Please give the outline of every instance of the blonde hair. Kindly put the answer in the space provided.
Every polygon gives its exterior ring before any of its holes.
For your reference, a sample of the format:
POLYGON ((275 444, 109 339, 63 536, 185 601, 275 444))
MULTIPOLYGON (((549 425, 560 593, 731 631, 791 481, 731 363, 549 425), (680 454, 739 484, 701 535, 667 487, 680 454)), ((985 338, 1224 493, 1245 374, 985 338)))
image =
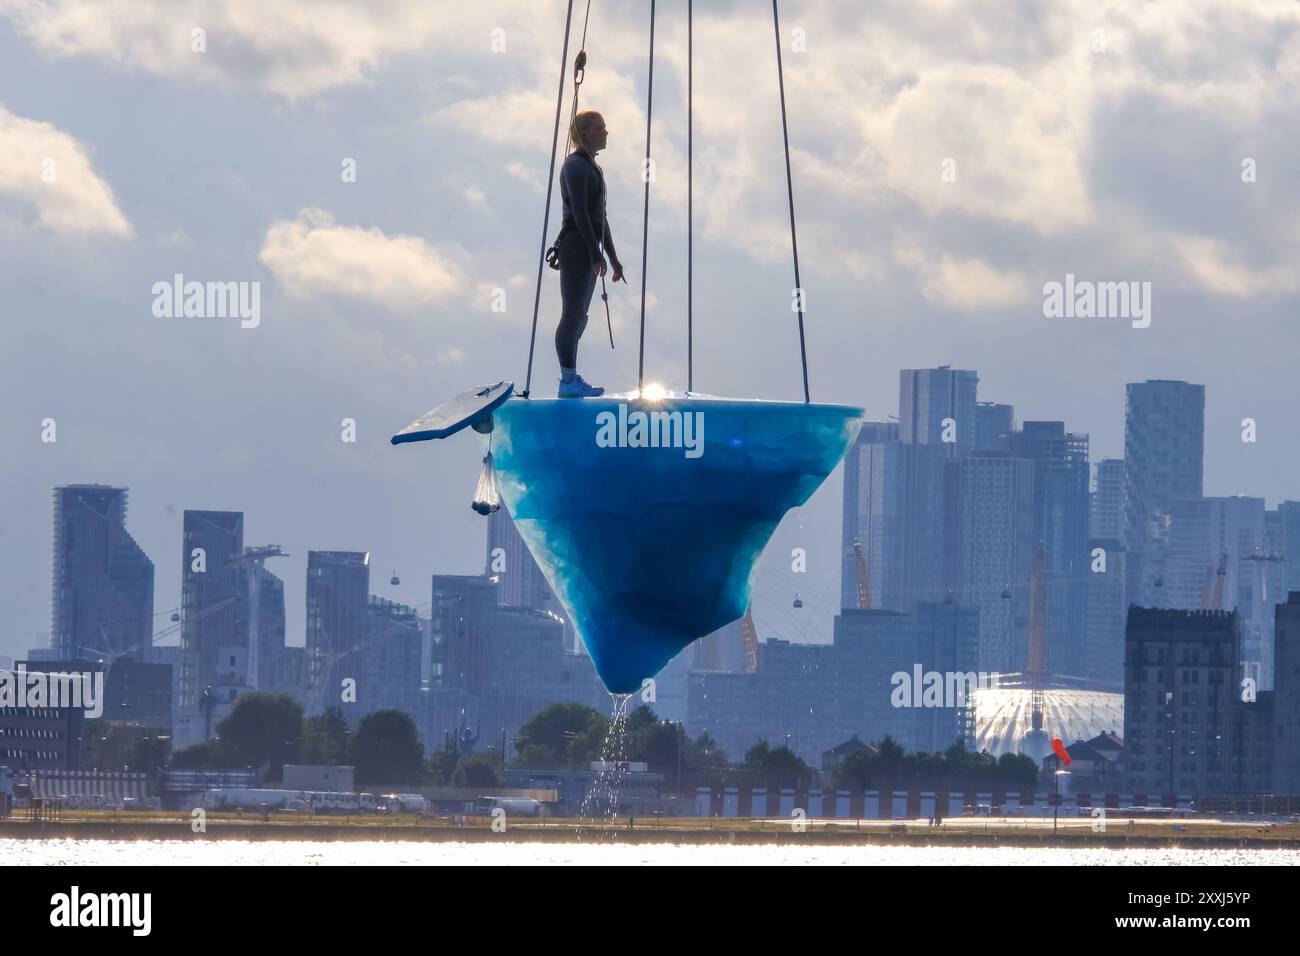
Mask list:
POLYGON ((569 132, 570 141, 574 149, 592 152, 587 140, 588 134, 597 121, 603 122, 604 118, 601 113, 595 110, 585 110, 576 114, 572 120, 569 132))

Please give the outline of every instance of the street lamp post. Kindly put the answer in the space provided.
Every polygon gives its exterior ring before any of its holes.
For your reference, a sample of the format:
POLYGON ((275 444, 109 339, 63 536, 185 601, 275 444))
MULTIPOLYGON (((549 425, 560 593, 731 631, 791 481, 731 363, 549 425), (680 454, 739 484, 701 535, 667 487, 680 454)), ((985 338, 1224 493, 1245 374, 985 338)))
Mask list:
POLYGON ((1054 809, 1053 832, 1055 836, 1057 830, 1057 823, 1059 815, 1060 797, 1060 777, 1068 771, 1057 769, 1054 774, 1054 790, 1053 799, 1054 809))

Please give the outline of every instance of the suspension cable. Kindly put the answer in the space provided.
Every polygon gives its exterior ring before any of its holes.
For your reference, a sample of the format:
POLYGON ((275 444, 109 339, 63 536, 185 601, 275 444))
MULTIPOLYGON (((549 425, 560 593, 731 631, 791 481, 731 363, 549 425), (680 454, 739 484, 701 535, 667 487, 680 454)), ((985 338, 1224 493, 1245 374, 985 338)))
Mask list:
POLYGON ((649 51, 647 104, 647 123, 645 164, 642 172, 645 185, 644 195, 641 296, 640 307, 640 332, 638 382, 638 393, 642 392, 644 385, 645 330, 646 285, 646 273, 648 246, 648 217, 650 188, 652 111, 653 93, 654 46, 656 0, 651 0, 651 17, 649 51))
MULTIPOLYGON (((581 41, 578 53, 575 58, 573 83, 574 88, 570 118, 569 130, 572 131, 578 111, 580 87, 585 79, 585 71, 587 60, 585 45, 587 37, 591 4, 591 0, 587 0, 581 41)), ((567 160, 572 150, 572 136, 566 136, 565 160, 567 160)))
POLYGON ((549 229, 549 215, 551 206, 560 119, 562 112, 565 79, 568 66, 568 54, 573 8, 573 0, 568 0, 568 4, 558 92, 548 178, 541 246, 538 263, 535 295, 525 387, 522 396, 529 398, 539 311, 542 279, 547 247, 547 237, 549 229))
POLYGON ((688 244, 687 308, 688 316, 688 380, 687 389, 688 395, 693 389, 693 0, 688 0, 688 150, 688 244))
POLYGON ((779 25, 778 0, 772 0, 776 48, 786 172, 795 285, 795 301, 797 308, 804 395, 805 404, 810 402, 804 323, 805 298, 800 279, 789 141, 783 72, 781 35, 779 25))
MULTIPOLYGON (((570 135, 566 136, 565 162, 567 162, 572 150, 572 133, 575 128, 580 96, 580 88, 584 81, 587 61, 587 54, 585 49, 591 5, 591 0, 587 0, 581 44, 574 65, 574 87, 569 126, 570 135)), ((601 298, 604 304, 607 316, 607 326, 611 349, 615 348, 614 343, 608 293, 606 285, 606 279, 604 275, 600 277, 601 291, 601 298)), ((597 243, 603 256, 605 247, 602 241, 597 243)))

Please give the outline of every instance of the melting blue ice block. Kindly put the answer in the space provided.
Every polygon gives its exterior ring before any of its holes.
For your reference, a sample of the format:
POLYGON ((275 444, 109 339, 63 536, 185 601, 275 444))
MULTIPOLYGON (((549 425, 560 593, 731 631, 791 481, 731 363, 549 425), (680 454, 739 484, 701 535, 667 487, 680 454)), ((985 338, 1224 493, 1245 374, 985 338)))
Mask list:
POLYGON ((590 399, 511 399, 496 410, 493 449, 501 492, 520 533, 580 635, 606 688, 620 694, 638 690, 688 644, 745 614, 760 555, 785 512, 806 502, 856 440, 864 410, 847 406, 737 400, 671 393, 656 401, 630 394, 590 399))

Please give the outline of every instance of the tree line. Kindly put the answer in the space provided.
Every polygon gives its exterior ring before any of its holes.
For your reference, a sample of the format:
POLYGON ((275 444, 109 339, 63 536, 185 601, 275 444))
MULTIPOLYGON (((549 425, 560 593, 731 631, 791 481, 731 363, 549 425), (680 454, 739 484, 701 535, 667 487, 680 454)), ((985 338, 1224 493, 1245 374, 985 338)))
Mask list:
MULTIPOLYGON (((167 764, 175 768, 253 767, 265 781, 280 781, 284 764, 354 765, 358 784, 395 784, 489 788, 499 786, 500 754, 460 754, 450 745, 427 754, 409 714, 391 708, 364 716, 353 730, 337 706, 308 718, 296 698, 284 693, 251 692, 238 697, 230 713, 217 724, 215 739, 170 753, 159 738, 141 738, 101 720, 88 722, 84 765, 104 769, 120 766, 149 771, 167 764)), ((661 720, 644 705, 629 713, 619 752, 605 754, 610 719, 586 704, 553 704, 539 711, 515 733, 513 766, 518 769, 583 771, 603 757, 647 764, 648 770, 662 774, 670 789, 737 787, 795 788, 812 784, 815 770, 789 748, 757 740, 736 764, 707 732, 691 739, 680 723, 661 720)), ((876 744, 847 754, 827 781, 840 789, 1012 790, 1034 786, 1038 765, 1026 756, 968 751, 959 739, 943 753, 910 753, 887 735, 876 744)))

